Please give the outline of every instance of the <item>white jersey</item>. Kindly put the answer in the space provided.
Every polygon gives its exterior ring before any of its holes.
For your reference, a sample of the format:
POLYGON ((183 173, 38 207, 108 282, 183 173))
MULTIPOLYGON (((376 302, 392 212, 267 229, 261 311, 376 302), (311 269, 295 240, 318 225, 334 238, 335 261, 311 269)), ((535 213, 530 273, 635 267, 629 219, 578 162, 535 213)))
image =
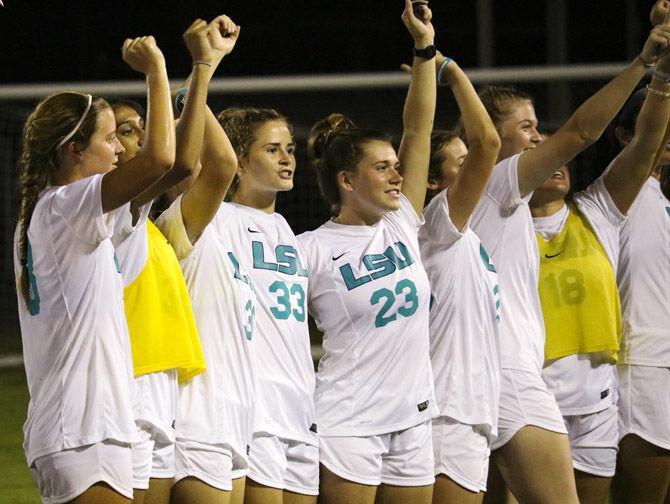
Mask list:
POLYGON ((659 182, 653 178, 648 178, 629 212, 629 216, 621 231, 621 253, 619 261, 618 281, 622 307, 623 336, 620 362, 624 364, 670 367, 670 276, 670 202, 662 193, 659 182))
POLYGON ((254 342, 254 360, 257 377, 257 394, 255 432, 264 432, 291 440, 317 445, 314 405, 314 374, 307 317, 308 273, 295 235, 283 217, 276 213, 271 214, 236 203, 223 203, 219 213, 226 216, 225 228, 230 241, 232 250, 253 281, 258 301, 254 342))
POLYGON ((538 249, 528 202, 532 193, 521 198, 518 185, 517 166, 519 154, 497 163, 485 191, 472 215, 471 227, 483 243, 498 271, 501 296, 501 368, 540 373, 544 358, 545 331, 538 290, 539 264, 538 249))
POLYGON ((215 444, 229 443, 241 457, 246 455, 253 429, 255 394, 255 374, 252 351, 257 335, 255 324, 256 302, 252 281, 230 248, 230 236, 235 230, 230 224, 230 215, 220 210, 203 232, 195 245, 191 244, 184 227, 181 206, 181 196, 158 218, 156 224, 172 245, 184 274, 207 366, 207 370, 180 386, 176 436, 180 439, 215 444))
MULTIPOLYGON (((600 354, 572 354, 554 361, 543 369, 542 376, 549 389, 555 396, 562 415, 582 415, 601 411, 611 405, 614 399, 615 381, 614 365, 602 361, 600 354)), ((619 254, 619 230, 626 217, 617 208, 605 186, 604 175, 595 181, 584 191, 574 194, 573 200, 580 212, 585 216, 606 253, 615 273, 619 254)), ((551 239, 562 231, 566 224, 570 209, 566 205, 558 212, 548 217, 532 218, 537 232, 546 239, 551 239)))
MULTIPOLYGON (((125 443, 136 442, 136 432, 131 403, 133 375, 130 345, 124 311, 121 271, 111 240, 117 210, 103 214, 101 199, 101 175, 95 175, 64 186, 50 187, 43 191, 33 213, 28 232, 29 249, 28 256, 31 301, 27 306, 18 290, 18 308, 22 334, 24 361, 30 397, 27 420, 24 425, 24 447, 29 465, 41 456, 110 439, 125 443)), ((21 271, 18 255, 18 243, 15 235, 14 260, 17 285, 21 271)))
POLYGON ((422 260, 431 283, 432 299, 430 310, 430 354, 434 377, 437 405, 441 414, 465 424, 486 426, 485 431, 495 436, 497 432, 500 379, 499 319, 500 297, 497 272, 480 240, 468 226, 460 233, 450 219, 447 189, 432 199, 424 212, 426 222, 419 232, 422 260))
POLYGON ((117 257, 121 263, 123 283, 124 288, 131 284, 140 274, 145 267, 149 254, 146 221, 151 209, 151 202, 140 208, 138 219, 133 223, 133 216, 128 205, 124 206, 122 211, 118 212, 114 228, 114 234, 112 238, 117 257))
POLYGON ((318 326, 324 333, 323 346, 325 353, 319 364, 315 397, 320 433, 329 436, 368 436, 398 431, 424 422, 436 415, 429 351, 428 324, 430 289, 419 251, 417 232, 422 223, 408 200, 401 195, 401 209, 385 214, 379 222, 371 226, 342 225, 329 221, 314 231, 301 234, 299 239, 305 251, 311 276, 309 306, 318 326))

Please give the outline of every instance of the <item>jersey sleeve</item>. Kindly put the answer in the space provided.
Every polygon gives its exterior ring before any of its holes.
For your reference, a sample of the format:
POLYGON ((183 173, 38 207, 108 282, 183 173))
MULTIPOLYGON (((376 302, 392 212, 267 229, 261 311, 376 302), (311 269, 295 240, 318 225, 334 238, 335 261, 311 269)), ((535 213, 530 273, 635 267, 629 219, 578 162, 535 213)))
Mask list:
POLYGON ((138 212, 138 216, 136 220, 133 219, 133 215, 131 211, 131 206, 130 202, 124 205, 118 209, 115 221, 112 242, 116 248, 131 235, 135 231, 145 224, 151 210, 153 200, 139 208, 138 212))
POLYGON ((616 266, 618 262, 619 240, 619 230, 626 218, 618 209, 605 185, 604 179, 609 170, 606 170, 603 175, 598 178, 583 191, 574 195, 573 200, 581 212, 585 215, 608 255, 612 264, 616 266))
POLYGON ((184 224, 181 209, 182 194, 169 206, 171 207, 164 211, 156 221, 156 225, 170 243, 174 250, 178 260, 182 260, 193 250, 194 246, 189 239, 184 224))
POLYGON ((51 199, 51 209, 63 219, 78 238, 84 242, 93 245, 97 244, 113 235, 115 223, 119 208, 103 214, 101 198, 101 186, 103 175, 99 174, 76 181, 58 188, 51 199))
POLYGON ((469 223, 466 223, 461 233, 455 226, 450 217, 447 188, 433 198, 424 211, 425 224, 420 231, 420 239, 425 240, 430 240, 445 247, 449 247, 462 238, 468 227, 469 223))
POLYGON ((388 213, 384 215, 384 218, 391 222, 398 224, 404 227, 408 225, 416 232, 424 223, 423 215, 418 215, 411 202, 407 199, 405 195, 401 193, 400 198, 400 209, 388 213))
POLYGON ((522 197, 520 193, 518 179, 518 161, 521 154, 518 154, 499 162, 494 168, 491 176, 485 190, 485 196, 500 207, 507 210, 511 210, 523 203, 527 203, 532 196, 532 192, 522 197))

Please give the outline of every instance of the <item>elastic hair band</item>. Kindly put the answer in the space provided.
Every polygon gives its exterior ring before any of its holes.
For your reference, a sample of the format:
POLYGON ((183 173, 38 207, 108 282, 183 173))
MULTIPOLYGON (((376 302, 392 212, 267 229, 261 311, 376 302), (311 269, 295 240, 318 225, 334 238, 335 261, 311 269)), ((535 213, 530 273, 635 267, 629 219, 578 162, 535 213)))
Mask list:
POLYGON ((445 56, 445 59, 440 66, 437 73, 437 80, 438 84, 443 84, 442 79, 441 81, 442 74, 446 66, 452 61, 454 61, 450 58, 445 56))
POLYGON ((212 66, 211 63, 203 60, 196 60, 192 62, 192 66, 201 65, 207 65, 205 66, 210 67, 212 66))
POLYGON ((62 147, 79 129, 83 123, 90 109, 92 102, 92 95, 87 93, 87 104, 83 113, 79 120, 75 126, 58 144, 58 148, 62 147))
POLYGON ((175 97, 174 104, 176 111, 181 114, 185 105, 187 98, 188 92, 188 88, 180 88, 175 97))

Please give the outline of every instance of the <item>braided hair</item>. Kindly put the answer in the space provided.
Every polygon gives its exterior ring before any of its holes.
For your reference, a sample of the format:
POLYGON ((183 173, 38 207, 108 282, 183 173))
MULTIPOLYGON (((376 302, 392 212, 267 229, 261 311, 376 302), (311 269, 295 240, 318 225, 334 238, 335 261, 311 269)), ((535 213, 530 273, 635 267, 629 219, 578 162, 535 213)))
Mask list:
POLYGON ((28 253, 29 245, 27 235, 33 212, 38 202, 40 193, 50 184, 52 177, 59 168, 62 150, 68 146, 60 144, 81 120, 81 124, 67 142, 75 141, 85 148, 94 132, 99 111, 110 107, 102 98, 93 98, 89 112, 83 117, 88 105, 89 96, 74 92, 60 92, 50 95, 41 101, 27 119, 23 129, 21 141, 21 152, 19 160, 19 211, 17 229, 19 260, 22 268, 19 289, 27 305, 31 299, 28 274, 28 253))

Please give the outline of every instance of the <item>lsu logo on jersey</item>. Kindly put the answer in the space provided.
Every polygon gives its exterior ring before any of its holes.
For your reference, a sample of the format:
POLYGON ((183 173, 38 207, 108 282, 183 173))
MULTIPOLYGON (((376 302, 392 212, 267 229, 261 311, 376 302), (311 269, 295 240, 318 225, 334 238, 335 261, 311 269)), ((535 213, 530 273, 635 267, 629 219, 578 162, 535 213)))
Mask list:
POLYGON ((252 246, 253 268, 270 270, 285 274, 290 276, 295 275, 305 277, 309 276, 308 271, 303 267, 299 258, 297 250, 292 245, 279 245, 274 248, 274 256, 266 260, 265 248, 262 242, 258 241, 252 241, 252 246))
POLYGON ((351 264, 347 263, 339 268, 343 279, 348 290, 352 290, 371 281, 387 276, 393 273, 397 270, 401 270, 411 265, 415 262, 406 246, 401 242, 396 242, 395 244, 386 248, 382 254, 368 254, 362 257, 362 261, 365 271, 362 275, 356 276, 351 264))

